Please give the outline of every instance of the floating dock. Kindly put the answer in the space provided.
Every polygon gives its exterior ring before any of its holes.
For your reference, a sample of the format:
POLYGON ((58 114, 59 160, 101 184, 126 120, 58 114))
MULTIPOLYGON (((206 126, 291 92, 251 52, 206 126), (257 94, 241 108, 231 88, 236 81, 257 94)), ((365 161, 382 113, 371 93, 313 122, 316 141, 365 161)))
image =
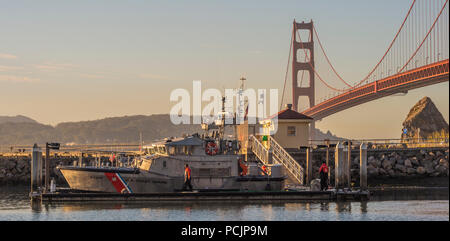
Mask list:
POLYGON ((99 193, 75 193, 77 192, 46 193, 34 196, 35 199, 41 199, 43 203, 80 202, 184 202, 221 201, 339 201, 344 200, 365 201, 370 199, 370 192, 352 191, 345 192, 341 191, 337 192, 333 190, 330 191, 300 191, 254 192, 236 191, 228 192, 189 192, 167 193, 141 193, 137 194, 99 193))

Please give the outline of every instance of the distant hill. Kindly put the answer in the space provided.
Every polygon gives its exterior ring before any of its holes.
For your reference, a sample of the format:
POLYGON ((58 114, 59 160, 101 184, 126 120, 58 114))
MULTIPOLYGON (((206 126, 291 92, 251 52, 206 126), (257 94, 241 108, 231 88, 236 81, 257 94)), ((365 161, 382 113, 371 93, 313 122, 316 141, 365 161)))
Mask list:
POLYGON ((37 123, 36 121, 32 119, 25 116, 19 115, 13 117, 7 116, 0 116, 0 124, 7 123, 37 123))
MULTIPOLYGON (((140 138, 141 132, 145 143, 150 143, 168 137, 180 137, 184 134, 202 133, 201 125, 174 125, 170 120, 170 116, 166 114, 160 115, 149 115, 151 116, 140 115, 108 118, 91 121, 71 122, 61 123, 54 127, 50 125, 41 124, 29 118, 22 116, 4 118, 0 120, 10 120, 8 121, 0 122, 0 145, 31 145, 35 143, 42 144, 46 142, 52 142, 86 144, 127 143, 138 143, 140 138)), ((335 140, 340 138, 333 135, 329 132, 323 134, 320 130, 316 129, 316 139, 327 139, 335 140)))
POLYGON ((332 140, 347 140, 346 138, 338 137, 331 133, 329 130, 325 133, 324 133, 319 129, 316 128, 315 131, 315 138, 313 139, 319 140, 323 140, 327 139, 332 140))
POLYGON ((138 143, 140 138, 140 132, 142 132, 143 140, 147 143, 167 137, 178 137, 184 134, 191 134, 202 131, 200 125, 174 125, 170 120, 169 115, 153 115, 149 116, 140 115, 136 116, 130 116, 109 118, 98 120, 90 121, 60 123, 56 127, 40 124, 36 122, 26 122, 16 123, 10 122, 0 123, 0 145, 29 145, 35 143, 55 142, 66 143, 90 144, 99 143, 138 143))

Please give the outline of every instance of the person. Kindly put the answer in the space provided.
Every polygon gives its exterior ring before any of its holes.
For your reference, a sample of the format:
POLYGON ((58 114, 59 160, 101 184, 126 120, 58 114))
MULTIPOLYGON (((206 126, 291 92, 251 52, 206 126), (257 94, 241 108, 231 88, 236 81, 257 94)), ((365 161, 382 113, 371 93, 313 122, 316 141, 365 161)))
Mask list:
POLYGON ((323 161, 323 163, 320 168, 319 171, 321 183, 321 191, 324 191, 328 189, 328 166, 327 166, 325 161, 323 161))
POLYGON ((263 165, 262 168, 262 173, 260 174, 265 175, 267 174, 267 170, 266 165, 263 165))
POLYGON ((185 164, 185 168, 184 177, 185 175, 184 181, 183 190, 187 190, 187 187, 189 187, 189 190, 192 191, 193 187, 192 189, 191 180, 191 169, 190 169, 188 164, 185 164))

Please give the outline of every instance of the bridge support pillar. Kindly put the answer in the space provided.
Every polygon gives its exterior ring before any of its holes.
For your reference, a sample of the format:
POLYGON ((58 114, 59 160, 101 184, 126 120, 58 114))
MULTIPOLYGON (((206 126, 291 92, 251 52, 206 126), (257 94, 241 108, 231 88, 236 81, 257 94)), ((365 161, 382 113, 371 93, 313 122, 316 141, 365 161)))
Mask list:
POLYGON ((298 103, 300 96, 307 96, 309 99, 309 109, 315 105, 315 96, 314 79, 315 75, 314 70, 314 59, 313 24, 312 20, 308 23, 302 22, 303 23, 298 23, 294 21, 293 26, 293 43, 292 54, 293 58, 292 63, 292 73, 293 109, 300 112, 298 103), (309 75, 309 87, 304 87, 300 86, 298 79, 298 75, 299 71, 308 71, 309 75), (309 40, 297 40, 297 32, 300 30, 309 30, 309 40), (298 62, 297 54, 304 55, 303 50, 299 54, 297 50, 302 50, 306 49, 307 53, 307 60, 305 57, 305 62, 298 62))

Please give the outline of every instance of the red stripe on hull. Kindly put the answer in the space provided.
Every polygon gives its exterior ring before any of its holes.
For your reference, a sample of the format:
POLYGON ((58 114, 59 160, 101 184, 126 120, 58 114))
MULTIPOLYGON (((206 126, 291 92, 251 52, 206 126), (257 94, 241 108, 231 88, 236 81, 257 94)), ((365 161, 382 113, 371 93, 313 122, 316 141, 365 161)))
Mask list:
POLYGON ((123 190, 126 190, 126 188, 124 184, 123 184, 119 178, 116 173, 104 173, 105 175, 112 184, 118 193, 122 193, 123 190))

